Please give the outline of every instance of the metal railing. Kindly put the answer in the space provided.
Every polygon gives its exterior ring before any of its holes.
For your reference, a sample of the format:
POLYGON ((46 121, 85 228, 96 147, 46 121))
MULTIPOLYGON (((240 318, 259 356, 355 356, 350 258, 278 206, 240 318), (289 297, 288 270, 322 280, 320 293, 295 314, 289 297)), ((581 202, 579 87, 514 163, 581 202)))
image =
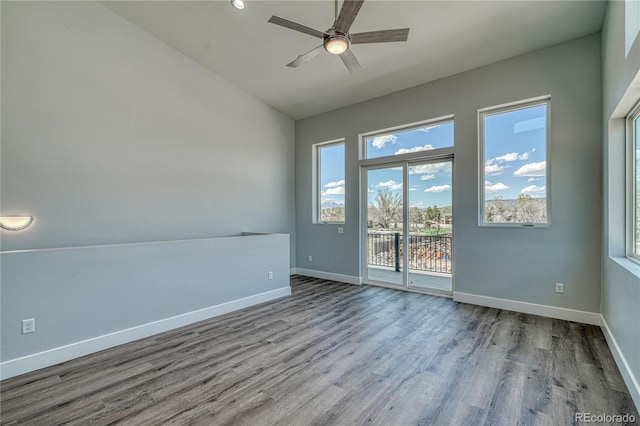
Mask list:
MULTIPOLYGON (((439 235, 409 234, 409 269, 413 270, 452 274, 452 234, 439 235)), ((401 270, 403 253, 403 235, 398 233, 369 232, 367 240, 368 246, 367 263, 372 266, 380 266, 394 268, 396 272, 401 270)))

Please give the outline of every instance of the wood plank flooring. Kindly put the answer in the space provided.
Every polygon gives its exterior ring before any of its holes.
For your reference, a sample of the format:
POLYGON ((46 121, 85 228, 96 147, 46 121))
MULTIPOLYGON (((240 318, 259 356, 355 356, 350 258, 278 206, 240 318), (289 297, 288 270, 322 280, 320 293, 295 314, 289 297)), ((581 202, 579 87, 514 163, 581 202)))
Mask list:
POLYGON ((360 287, 294 275, 292 282, 293 295, 0 382, 0 418, 3 425, 297 425, 483 425, 556 425, 573 424, 576 412, 638 415, 601 332, 598 327, 457 303, 443 298, 367 286, 360 287))

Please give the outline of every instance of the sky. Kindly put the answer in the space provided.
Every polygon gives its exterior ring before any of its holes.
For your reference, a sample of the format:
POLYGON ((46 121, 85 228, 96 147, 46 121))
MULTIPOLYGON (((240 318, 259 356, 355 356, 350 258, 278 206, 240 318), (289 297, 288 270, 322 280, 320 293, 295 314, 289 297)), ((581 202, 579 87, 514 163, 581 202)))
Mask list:
POLYGON ((321 167, 320 168, 320 181, 322 190, 321 197, 321 205, 324 207, 330 207, 335 205, 344 206, 345 192, 345 175, 344 144, 328 145, 320 149, 319 154, 321 167))
POLYGON ((498 196, 507 199, 515 199, 521 194, 530 195, 535 198, 546 198, 546 104, 497 114, 484 116, 484 138, 485 142, 484 157, 484 185, 485 199, 490 200, 498 196))
POLYGON ((366 158, 375 158, 433 149, 453 146, 454 122, 450 121, 445 123, 423 127, 402 132, 398 132, 384 135, 369 137, 365 139, 366 151, 366 158))
MULTIPOLYGON (((507 199, 515 199, 520 194, 528 194, 535 198, 546 198, 546 104, 533 107, 484 116, 485 147, 482 162, 484 166, 485 197, 490 200, 497 196, 507 199)), ((393 162, 393 155, 453 146, 454 140, 454 124, 453 121, 441 124, 365 138, 366 158, 388 157, 393 162)), ((409 207, 452 206, 452 162, 414 164, 409 167, 409 207)), ((321 149, 321 184, 323 205, 333 204, 344 205, 345 182, 344 177, 344 145, 334 145, 321 149)), ((402 193, 403 175, 401 166, 369 170, 367 176, 368 204, 373 203, 378 190, 386 188, 397 193, 402 193)))

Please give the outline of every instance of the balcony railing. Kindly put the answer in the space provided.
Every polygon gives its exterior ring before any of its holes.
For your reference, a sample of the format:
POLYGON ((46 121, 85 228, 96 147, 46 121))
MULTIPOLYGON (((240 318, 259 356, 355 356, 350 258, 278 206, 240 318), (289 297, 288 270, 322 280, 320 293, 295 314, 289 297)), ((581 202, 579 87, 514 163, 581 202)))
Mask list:
MULTIPOLYGON (((436 235, 413 234, 409 233, 409 269, 413 270, 448 274, 452 273, 452 234, 436 235)), ((397 272, 401 270, 404 246, 402 233, 368 232, 368 265, 394 268, 397 272)))

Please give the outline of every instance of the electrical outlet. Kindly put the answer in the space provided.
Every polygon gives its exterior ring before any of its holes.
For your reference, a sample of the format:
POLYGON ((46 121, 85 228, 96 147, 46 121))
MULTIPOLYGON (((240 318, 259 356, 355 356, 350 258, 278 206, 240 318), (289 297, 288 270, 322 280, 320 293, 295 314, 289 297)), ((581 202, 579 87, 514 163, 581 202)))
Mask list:
POLYGON ((338 227, 337 230, 338 230, 338 234, 343 234, 344 232, 344 231, 343 227, 338 227))
POLYGON ((311 255, 309 256, 308 257, 308 261, 311 262, 312 262, 313 259, 311 255))
POLYGON ((35 318, 30 318, 32 319, 28 319, 22 320, 22 334, 27 334, 35 332, 35 318))
POLYGON ((564 293, 564 284, 562 283, 556 283, 556 293, 564 293))
POLYGON ((271 280, 273 279, 273 271, 269 271, 268 274, 268 279, 271 280))

